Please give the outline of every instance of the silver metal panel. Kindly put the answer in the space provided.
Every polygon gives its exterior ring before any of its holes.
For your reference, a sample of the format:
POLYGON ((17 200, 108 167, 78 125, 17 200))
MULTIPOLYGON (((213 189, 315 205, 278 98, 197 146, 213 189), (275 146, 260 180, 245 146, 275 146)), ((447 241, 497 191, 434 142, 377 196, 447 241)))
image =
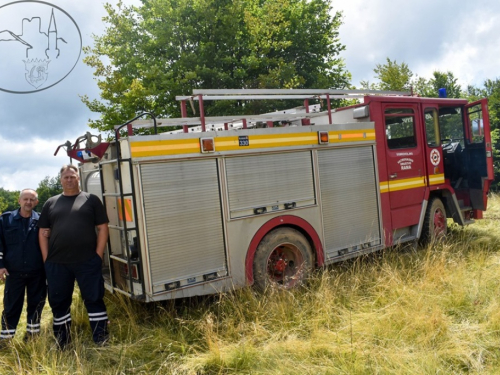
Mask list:
POLYGON ((368 246, 373 246, 381 243, 378 203, 373 148, 369 147, 342 148, 323 150, 318 152, 321 197, 324 227, 326 255, 327 259, 345 254, 338 251, 355 251, 368 246))
POLYGON ((230 212, 231 218, 253 215, 255 208, 266 207, 267 212, 285 210, 285 204, 295 202, 295 208, 315 204, 311 151, 302 152, 243 156, 226 159, 226 170, 230 212))
POLYGON ((148 250, 150 255, 150 266, 153 286, 183 280, 182 285, 189 279, 196 283, 197 276, 216 272, 220 275, 226 269, 226 262, 220 196, 219 191, 217 165, 215 159, 148 164, 141 165, 141 176, 148 250))

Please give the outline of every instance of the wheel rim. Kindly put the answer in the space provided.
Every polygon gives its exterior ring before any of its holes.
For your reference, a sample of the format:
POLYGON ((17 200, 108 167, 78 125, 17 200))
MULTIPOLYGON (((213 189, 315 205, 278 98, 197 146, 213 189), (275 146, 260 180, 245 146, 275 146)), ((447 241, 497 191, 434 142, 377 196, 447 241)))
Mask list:
POLYGON ((440 208, 437 208, 434 212, 434 216, 433 220, 434 224, 434 235, 435 237, 439 237, 446 233, 446 217, 443 212, 440 208))
POLYGON ((300 273, 304 261, 303 257, 299 249, 295 246, 291 244, 281 244, 274 248, 268 258, 267 265, 267 273, 270 280, 275 283, 286 288, 290 288, 294 286, 299 282, 300 278, 299 271, 300 273))

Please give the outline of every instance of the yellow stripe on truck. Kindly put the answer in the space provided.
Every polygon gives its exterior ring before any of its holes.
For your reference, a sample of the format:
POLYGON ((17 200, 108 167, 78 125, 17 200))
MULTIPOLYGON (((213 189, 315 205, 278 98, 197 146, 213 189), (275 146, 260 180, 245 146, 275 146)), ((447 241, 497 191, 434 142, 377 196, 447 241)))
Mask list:
POLYGON ((444 174, 438 174, 434 175, 428 176, 430 186, 431 185, 444 184, 445 182, 445 178, 444 174))
POLYGON ((390 181, 381 182, 379 183, 381 193, 385 193, 393 191, 397 191, 406 190, 414 188, 422 187, 426 186, 426 177, 421 175, 420 177, 390 181))
MULTIPOLYGON (((239 146, 239 136, 222 137, 214 137, 215 147, 215 151, 230 151, 267 148, 272 148, 296 146, 309 146, 318 144, 318 137, 317 132, 302 132, 300 133, 259 135, 246 135, 248 138, 248 146, 239 146)), ((165 140, 145 141, 131 141, 130 145, 132 157, 144 157, 168 155, 176 155, 200 153, 200 143, 199 138, 192 138, 188 139, 165 140)), ((329 143, 341 143, 359 141, 375 141, 375 131, 351 130, 349 131, 329 131, 329 143)), ((211 133, 200 133, 200 138, 206 137, 210 137, 211 133)))
MULTIPOLYGON (((387 193, 391 191, 397 191, 404 190, 426 186, 426 179, 425 175, 420 177, 400 180, 394 181, 384 181, 379 184, 381 193, 387 193)), ((438 175, 427 176, 430 185, 436 185, 445 183, 445 178, 444 174, 436 174, 438 175)))

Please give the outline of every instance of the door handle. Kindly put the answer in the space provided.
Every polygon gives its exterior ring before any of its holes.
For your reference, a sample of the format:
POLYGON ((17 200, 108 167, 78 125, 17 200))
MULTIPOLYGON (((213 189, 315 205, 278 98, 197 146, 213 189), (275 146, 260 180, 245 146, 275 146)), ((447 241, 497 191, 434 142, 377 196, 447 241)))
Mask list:
POLYGON ((397 173, 393 173, 395 174, 391 174, 388 176, 392 179, 397 178, 397 173))

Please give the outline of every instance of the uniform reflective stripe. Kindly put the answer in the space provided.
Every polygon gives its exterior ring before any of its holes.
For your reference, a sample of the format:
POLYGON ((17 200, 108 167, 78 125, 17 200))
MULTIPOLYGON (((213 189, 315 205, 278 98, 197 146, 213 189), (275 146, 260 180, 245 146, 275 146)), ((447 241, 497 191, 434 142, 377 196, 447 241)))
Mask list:
MULTIPOLYGON (((300 133, 270 134, 265 135, 261 134, 248 135, 248 145, 244 146, 240 146, 238 136, 224 137, 214 137, 216 151, 232 151, 246 149, 273 148, 295 146, 304 146, 317 145, 318 141, 316 132, 302 132, 300 133)), ((193 139, 186 139, 146 141, 130 142, 130 145, 132 157, 142 157, 196 153, 200 153, 200 147, 199 138, 193 139)), ((371 141, 375 140, 375 132, 372 130, 348 130, 338 131, 329 131, 329 143, 341 143, 359 141, 371 141)))
POLYGON ((11 329, 7 330, 1 330, 0 333, 0 339, 10 339, 14 337, 16 330, 17 329, 11 329))
POLYGON ((39 333, 40 331, 40 324, 29 324, 28 322, 26 331, 30 333, 39 333))
POLYGON ((106 312, 101 312, 99 313, 90 313, 88 314, 89 318, 89 321, 97 321, 108 320, 108 317, 106 312))
MULTIPOLYGON (((125 210, 125 220, 129 222, 133 222, 132 208, 132 204, 131 199, 126 199, 124 200, 125 204, 124 208, 125 210)), ((116 201, 118 201, 118 210, 119 220, 123 220, 122 200, 120 198, 116 201)))
POLYGON ((70 314, 68 314, 60 318, 54 318, 53 321, 53 325, 61 325, 66 324, 66 323, 71 321, 71 317, 70 314))

